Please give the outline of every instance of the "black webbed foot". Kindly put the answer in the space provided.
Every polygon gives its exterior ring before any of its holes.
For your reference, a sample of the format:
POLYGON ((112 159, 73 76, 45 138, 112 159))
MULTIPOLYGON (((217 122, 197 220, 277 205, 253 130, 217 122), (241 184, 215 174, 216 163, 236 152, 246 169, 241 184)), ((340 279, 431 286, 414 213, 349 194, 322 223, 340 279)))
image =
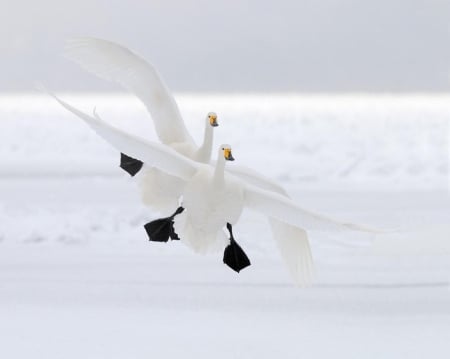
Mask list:
POLYGON ((168 242, 171 237, 171 233, 174 233, 173 226, 173 220, 169 218, 162 218, 164 219, 159 219, 148 223, 144 225, 146 231, 150 241, 163 242, 168 242))
POLYGON ((174 214, 169 217, 155 220, 144 225, 146 231, 150 241, 163 242, 168 242, 169 239, 174 240, 178 240, 180 239, 175 231, 174 226, 174 217, 184 211, 184 207, 178 207, 174 214))
POLYGON ((224 253, 223 262, 235 271, 239 273, 243 269, 251 265, 251 263, 249 259, 241 247, 237 243, 234 238, 232 231, 232 227, 230 223, 227 223, 227 228, 230 234, 230 243, 225 249, 224 253))
POLYGON ((143 165, 143 162, 134 158, 130 157, 123 153, 121 153, 120 166, 120 167, 132 176, 135 176, 141 169, 143 165))

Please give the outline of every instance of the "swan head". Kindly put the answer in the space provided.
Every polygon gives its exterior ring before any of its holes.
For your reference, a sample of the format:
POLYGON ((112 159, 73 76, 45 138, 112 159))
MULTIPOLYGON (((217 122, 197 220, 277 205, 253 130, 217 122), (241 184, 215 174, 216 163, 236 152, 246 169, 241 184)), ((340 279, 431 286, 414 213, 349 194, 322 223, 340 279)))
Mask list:
POLYGON ((217 118, 217 114, 214 112, 209 112, 207 115, 207 119, 212 127, 217 127, 218 125, 217 118))
POLYGON ((225 160, 230 161, 234 161, 234 156, 233 158, 232 153, 231 146, 226 144, 222 144, 219 149, 219 153, 222 152, 225 159, 225 160))

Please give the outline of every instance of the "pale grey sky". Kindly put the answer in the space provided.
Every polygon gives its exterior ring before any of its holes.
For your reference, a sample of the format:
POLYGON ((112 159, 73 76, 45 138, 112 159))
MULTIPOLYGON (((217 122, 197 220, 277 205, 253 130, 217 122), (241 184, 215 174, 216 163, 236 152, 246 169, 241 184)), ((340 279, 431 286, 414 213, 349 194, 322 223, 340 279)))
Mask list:
POLYGON ((241 0, 237 1, 175 0, 156 1, 130 0, 25 1, 0 0, 0 58, 1 64, 0 91, 30 90, 37 80, 56 90, 118 90, 116 86, 93 78, 60 56, 65 38, 76 36, 94 36, 118 42, 134 50, 155 64, 173 91, 450 91, 450 0, 241 0))

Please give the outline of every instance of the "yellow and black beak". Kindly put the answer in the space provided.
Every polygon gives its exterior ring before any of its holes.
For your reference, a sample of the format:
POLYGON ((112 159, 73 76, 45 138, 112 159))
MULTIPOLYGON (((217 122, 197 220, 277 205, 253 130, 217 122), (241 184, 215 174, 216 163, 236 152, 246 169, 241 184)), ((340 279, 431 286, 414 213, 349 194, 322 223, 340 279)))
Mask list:
POLYGON ((234 161, 234 157, 232 155, 231 148, 225 148, 224 151, 224 156, 226 160, 230 161, 234 161))
POLYGON ((214 127, 217 127, 218 125, 217 119, 217 115, 210 115, 209 117, 210 125, 214 127))

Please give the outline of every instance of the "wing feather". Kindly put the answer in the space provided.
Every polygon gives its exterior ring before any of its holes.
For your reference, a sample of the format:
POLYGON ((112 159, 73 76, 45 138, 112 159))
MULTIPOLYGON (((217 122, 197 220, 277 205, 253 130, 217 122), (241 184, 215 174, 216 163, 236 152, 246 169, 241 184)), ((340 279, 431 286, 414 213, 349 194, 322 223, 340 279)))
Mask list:
POLYGON ((307 233, 303 229, 272 218, 270 218, 269 221, 273 234, 275 240, 282 256, 292 277, 297 285, 304 286, 311 284, 314 272, 313 260, 307 233))
POLYGON ((331 218, 303 209, 298 206, 290 199, 276 193, 272 192, 249 185, 246 185, 244 191, 244 202, 247 207, 263 213, 268 216, 289 224, 309 230, 352 230, 375 233, 378 231, 364 227, 356 224, 340 222, 331 218))
MULTIPOLYGON (((313 279, 314 269, 312 254, 307 233, 303 228, 285 223, 275 218, 269 217, 268 219, 270 224, 274 239, 291 276, 296 284, 300 286, 307 286, 311 284, 313 279)), ((261 189, 277 193, 284 197, 289 198, 286 191, 275 182, 255 171, 246 167, 233 165, 227 167, 227 170, 246 183, 261 189)))
POLYGON ((288 197, 287 192, 279 185, 272 180, 262 175, 256 171, 244 166, 239 166, 234 164, 231 166, 227 166, 226 171, 232 174, 240 179, 246 183, 265 190, 278 193, 284 196, 288 197))
POLYGON ((64 56, 76 63, 89 72, 94 74, 103 79, 117 83, 135 95, 143 102, 153 119, 157 134, 161 141, 166 144, 181 142, 187 142, 195 146, 195 144, 184 123, 175 100, 165 83, 153 65, 121 45, 105 40, 93 38, 75 38, 67 41, 64 56))
POLYGON ((198 168, 197 163, 179 154, 167 146, 147 141, 143 139, 124 132, 111 125, 104 121, 94 112, 95 118, 79 110, 60 99, 54 94, 46 92, 51 96, 66 109, 83 120, 101 137, 108 142, 119 151, 135 158, 137 158, 149 165, 157 168, 162 171, 185 180, 189 179, 194 175, 198 168))

